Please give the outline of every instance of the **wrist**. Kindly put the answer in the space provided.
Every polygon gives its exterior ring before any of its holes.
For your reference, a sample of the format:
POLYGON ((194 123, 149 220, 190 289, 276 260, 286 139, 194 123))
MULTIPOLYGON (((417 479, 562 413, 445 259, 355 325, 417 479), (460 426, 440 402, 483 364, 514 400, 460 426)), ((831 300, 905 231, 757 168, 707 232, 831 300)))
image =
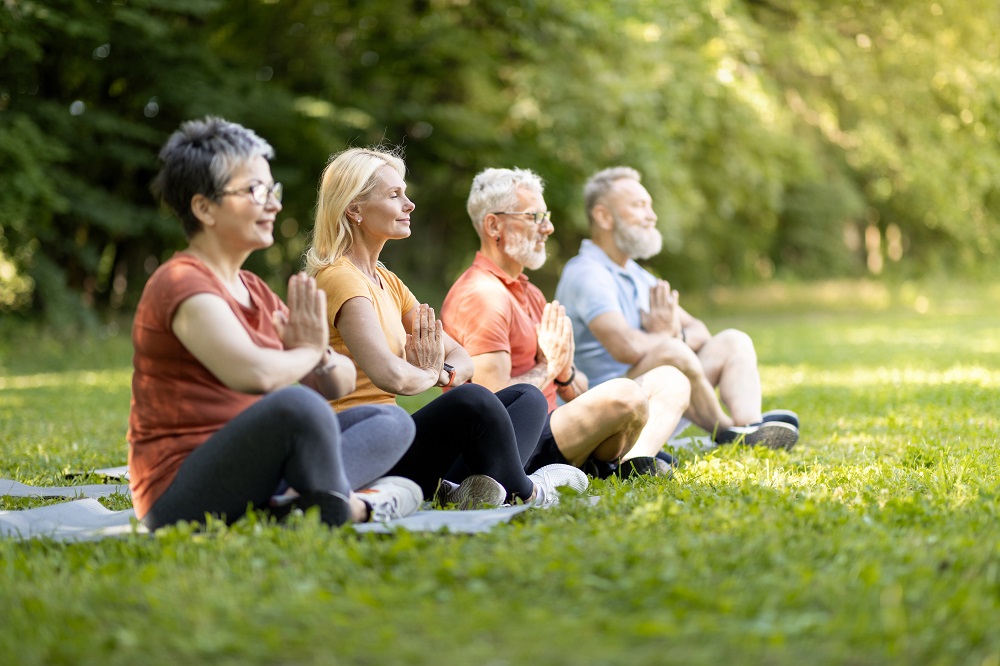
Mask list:
POLYGON ((557 378, 553 378, 554 383, 559 387, 566 387, 570 386, 575 378, 576 374, 576 370, 575 366, 571 365, 571 370, 570 374, 568 378, 562 381, 557 378))
POLYGON ((319 361, 313 370, 313 373, 319 376, 323 376, 328 374, 337 366, 335 353, 332 347, 327 346, 323 352, 319 361))

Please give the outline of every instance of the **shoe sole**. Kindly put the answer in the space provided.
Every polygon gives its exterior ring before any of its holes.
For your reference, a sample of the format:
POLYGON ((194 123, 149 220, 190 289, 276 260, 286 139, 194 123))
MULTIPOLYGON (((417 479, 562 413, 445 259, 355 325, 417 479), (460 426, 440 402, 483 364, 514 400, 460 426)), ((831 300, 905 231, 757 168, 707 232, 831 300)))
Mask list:
MULTIPOLYGON (((756 431, 747 434, 742 438, 742 443, 748 446, 763 446, 776 450, 791 450, 800 437, 798 431, 793 425, 778 421, 769 421, 760 426, 756 431)), ((734 443, 741 443, 740 439, 734 443)))
POLYGON ((463 480, 458 487, 447 494, 447 504, 454 504, 458 510, 467 510, 478 509, 484 506, 502 506, 506 498, 506 491, 501 484, 489 476, 481 475, 472 475, 463 480))

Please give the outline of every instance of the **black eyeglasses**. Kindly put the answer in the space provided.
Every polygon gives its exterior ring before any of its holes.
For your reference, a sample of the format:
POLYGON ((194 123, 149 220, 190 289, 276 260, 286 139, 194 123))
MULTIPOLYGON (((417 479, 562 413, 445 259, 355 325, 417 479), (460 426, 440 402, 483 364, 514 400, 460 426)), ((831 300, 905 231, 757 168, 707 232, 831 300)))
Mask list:
POLYGON ((270 186, 260 183, 232 190, 224 190, 219 193, 222 195, 236 195, 246 193, 250 193, 253 201, 258 205, 265 205, 269 196, 273 195, 276 201, 281 203, 283 194, 283 187, 280 182, 276 182, 270 186))
POLYGON ((498 215, 523 216, 531 216, 535 224, 539 226, 546 222, 551 222, 551 211, 545 211, 543 212, 494 212, 491 214, 498 215))

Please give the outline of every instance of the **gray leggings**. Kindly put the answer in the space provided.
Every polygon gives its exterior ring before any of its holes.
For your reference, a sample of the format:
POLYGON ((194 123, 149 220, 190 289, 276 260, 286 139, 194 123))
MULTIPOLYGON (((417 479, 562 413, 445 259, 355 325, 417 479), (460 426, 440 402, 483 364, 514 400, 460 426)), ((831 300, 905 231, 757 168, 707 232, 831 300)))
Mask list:
POLYGON ((347 497, 353 489, 364 487, 383 475, 398 462, 412 442, 415 432, 414 422, 404 410, 394 405, 369 405, 356 407, 336 414, 325 399, 313 390, 302 386, 292 386, 267 395, 240 414, 193 451, 182 464, 175 479, 141 520, 150 530, 180 521, 203 521, 205 514, 223 516, 229 524, 242 516, 249 505, 264 507, 281 482, 286 482, 302 494, 332 492, 347 497))

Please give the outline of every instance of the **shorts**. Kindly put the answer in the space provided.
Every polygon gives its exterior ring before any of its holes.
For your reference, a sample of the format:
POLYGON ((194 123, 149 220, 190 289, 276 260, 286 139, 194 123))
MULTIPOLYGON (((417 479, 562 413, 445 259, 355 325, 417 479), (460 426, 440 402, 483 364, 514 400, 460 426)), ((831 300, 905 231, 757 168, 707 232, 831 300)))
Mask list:
POLYGON ((553 464, 569 464, 556 443, 551 428, 551 411, 547 416, 538 442, 533 452, 524 468, 525 472, 529 474, 546 465, 553 464))

